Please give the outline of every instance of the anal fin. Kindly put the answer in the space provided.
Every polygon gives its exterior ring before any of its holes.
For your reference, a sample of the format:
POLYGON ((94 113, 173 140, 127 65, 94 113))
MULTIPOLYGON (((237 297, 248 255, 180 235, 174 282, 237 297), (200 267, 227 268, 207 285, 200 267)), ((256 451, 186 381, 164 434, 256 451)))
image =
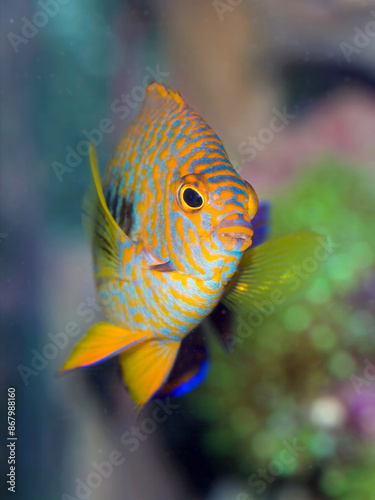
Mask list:
POLYGON ((121 354, 120 359, 124 380, 133 398, 138 405, 146 403, 160 388, 166 381, 175 361, 181 342, 177 341, 173 342, 165 340, 154 339, 135 346, 121 354))

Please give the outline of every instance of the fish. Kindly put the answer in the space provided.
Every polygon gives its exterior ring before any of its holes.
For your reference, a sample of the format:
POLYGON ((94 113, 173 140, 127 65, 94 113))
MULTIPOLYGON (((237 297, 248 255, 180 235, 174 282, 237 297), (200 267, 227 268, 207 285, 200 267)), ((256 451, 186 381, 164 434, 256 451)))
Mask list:
POLYGON ((249 182, 241 177, 233 167, 222 142, 212 129, 184 100, 180 94, 154 81, 147 88, 143 106, 121 138, 101 181, 95 148, 91 144, 89 154, 94 188, 84 204, 85 222, 91 238, 95 284, 107 320, 94 324, 75 346, 62 367, 63 372, 95 364, 114 356, 118 357, 124 382, 136 404, 143 405, 159 394, 184 394, 203 380, 208 371, 207 354, 204 338, 196 331, 221 305, 235 314, 246 312, 254 300, 265 300, 276 286, 287 291, 290 264, 302 259, 317 243, 318 234, 307 232, 263 242, 266 232, 261 219, 259 234, 254 236, 254 224, 259 205, 257 194, 249 182), (252 247, 253 237, 258 244, 252 247))

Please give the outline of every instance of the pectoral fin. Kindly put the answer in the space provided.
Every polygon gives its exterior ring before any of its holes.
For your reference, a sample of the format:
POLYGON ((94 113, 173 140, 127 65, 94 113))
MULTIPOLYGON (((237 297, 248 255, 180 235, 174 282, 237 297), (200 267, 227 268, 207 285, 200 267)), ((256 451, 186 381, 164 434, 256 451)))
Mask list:
POLYGON ((249 312, 254 306, 254 302, 270 301, 275 293, 285 298, 293 295, 310 276, 308 273, 305 280, 297 279, 299 270, 305 258, 312 258, 316 260, 316 269, 320 263, 315 254, 320 249, 325 238, 314 232, 299 232, 286 236, 275 238, 245 253, 241 261, 237 272, 230 282, 226 293, 221 301, 231 310, 239 314, 249 312))
POLYGON ((115 355, 124 350, 149 339, 152 336, 146 332, 132 332, 108 323, 103 322, 92 326, 82 340, 77 343, 70 355, 63 365, 62 370, 68 370, 93 364, 115 355))
POLYGON ((122 277, 122 266, 120 260, 120 249, 124 247, 129 249, 134 246, 134 242, 130 240, 114 219, 108 208, 104 195, 101 183, 95 147, 90 143, 89 155, 94 185, 90 192, 85 196, 83 208, 84 212, 83 222, 86 232, 89 234, 95 248, 95 263, 98 267, 97 277, 122 277))
POLYGON ((147 402, 165 382, 172 368, 181 342, 173 342, 154 339, 135 346, 121 354, 120 359, 124 380, 133 398, 139 406, 147 402))

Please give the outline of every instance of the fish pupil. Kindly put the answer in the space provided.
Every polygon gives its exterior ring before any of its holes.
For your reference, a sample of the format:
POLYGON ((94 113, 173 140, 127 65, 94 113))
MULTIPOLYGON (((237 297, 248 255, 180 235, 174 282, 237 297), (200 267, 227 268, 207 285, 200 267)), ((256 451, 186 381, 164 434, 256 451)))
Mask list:
POLYGON ((194 208, 199 208, 201 207, 203 203, 203 199, 201 195, 195 190, 191 188, 187 188, 184 192, 183 194, 183 198, 185 202, 189 207, 194 208))

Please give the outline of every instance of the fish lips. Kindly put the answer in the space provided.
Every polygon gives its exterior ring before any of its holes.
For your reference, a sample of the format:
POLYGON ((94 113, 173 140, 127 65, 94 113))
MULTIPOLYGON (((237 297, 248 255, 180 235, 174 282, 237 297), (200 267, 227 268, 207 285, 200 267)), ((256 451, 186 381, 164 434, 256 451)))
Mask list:
POLYGON ((252 241, 253 231, 251 223, 249 219, 245 219, 242 215, 236 218, 224 219, 219 223, 215 232, 221 243, 226 250, 233 251, 239 251, 243 252, 252 245, 252 241))

